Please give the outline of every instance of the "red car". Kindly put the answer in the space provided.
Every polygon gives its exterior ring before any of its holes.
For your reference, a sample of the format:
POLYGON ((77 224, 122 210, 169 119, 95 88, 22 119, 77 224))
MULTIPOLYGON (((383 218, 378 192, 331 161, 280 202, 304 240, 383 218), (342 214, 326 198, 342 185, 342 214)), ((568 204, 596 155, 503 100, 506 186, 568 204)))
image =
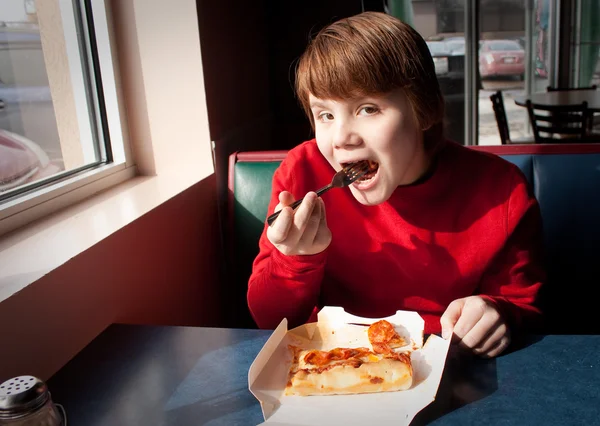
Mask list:
POLYGON ((521 81, 524 77, 525 69, 524 57, 525 59, 525 51, 517 41, 511 40, 484 40, 481 44, 479 54, 479 70, 482 78, 501 76, 517 76, 521 81))
POLYGON ((0 128, 0 193, 16 188, 22 185, 36 181, 53 175, 62 171, 62 161, 51 161, 46 153, 37 144, 22 136, 0 128))

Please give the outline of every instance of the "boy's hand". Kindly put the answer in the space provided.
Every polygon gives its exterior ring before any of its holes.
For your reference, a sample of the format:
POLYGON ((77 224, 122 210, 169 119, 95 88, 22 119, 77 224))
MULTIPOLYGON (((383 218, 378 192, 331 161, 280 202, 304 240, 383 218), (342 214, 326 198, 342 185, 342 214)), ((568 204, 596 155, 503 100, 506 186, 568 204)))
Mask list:
POLYGON ((442 336, 446 339, 451 337, 463 346, 471 350, 476 354, 485 357, 495 357, 507 348, 510 342, 510 330, 493 302, 480 296, 470 296, 465 298, 454 300, 448 307, 440 319, 442 330, 442 336))
POLYGON ((326 222, 325 207, 323 200, 317 197, 316 193, 310 192, 306 195, 301 205, 294 211, 288 206, 294 202, 294 197, 288 191, 284 191, 279 194, 279 204, 275 207, 275 211, 282 210, 275 222, 267 229, 267 238, 280 252, 286 255, 311 255, 319 253, 325 250, 331 242, 332 236, 326 222))

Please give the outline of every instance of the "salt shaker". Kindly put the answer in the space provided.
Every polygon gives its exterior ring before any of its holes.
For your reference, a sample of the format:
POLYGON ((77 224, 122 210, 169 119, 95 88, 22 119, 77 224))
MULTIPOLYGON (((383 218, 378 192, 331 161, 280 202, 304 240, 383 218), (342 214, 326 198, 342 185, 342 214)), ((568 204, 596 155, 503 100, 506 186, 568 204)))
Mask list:
POLYGON ((33 376, 26 375, 13 378, 6 381, 0 385, 0 426, 66 426, 66 418, 58 411, 57 407, 52 401, 47 385, 41 380, 33 376))

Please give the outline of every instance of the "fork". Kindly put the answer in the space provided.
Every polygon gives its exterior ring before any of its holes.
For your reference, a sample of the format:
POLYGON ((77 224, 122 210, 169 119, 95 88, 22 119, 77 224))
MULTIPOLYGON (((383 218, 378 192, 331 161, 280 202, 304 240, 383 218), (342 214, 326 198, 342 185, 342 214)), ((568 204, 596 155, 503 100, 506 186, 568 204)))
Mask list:
MULTIPOLYGON (((367 161, 360 161, 337 172, 332 179, 331 183, 315 191, 318 197, 333 188, 342 188, 349 185, 368 172, 369 168, 369 165, 367 161)), ((267 222, 270 227, 283 209, 281 209, 268 217, 267 222)), ((294 211, 302 202, 304 198, 302 198, 292 203, 290 206, 294 211)))

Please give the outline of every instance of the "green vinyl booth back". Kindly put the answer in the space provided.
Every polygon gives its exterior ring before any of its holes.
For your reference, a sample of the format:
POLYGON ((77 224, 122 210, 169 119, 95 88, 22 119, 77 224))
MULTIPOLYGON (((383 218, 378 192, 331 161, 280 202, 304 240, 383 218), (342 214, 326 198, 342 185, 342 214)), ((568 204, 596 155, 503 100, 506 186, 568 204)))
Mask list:
POLYGON ((272 177, 280 162, 273 161, 271 162, 238 162, 236 166, 234 186, 234 213, 233 223, 235 250, 247 261, 253 259, 258 253, 258 240, 262 232, 267 215, 267 210, 271 194, 272 177))
MULTIPOLYGON (((479 146, 471 148, 496 154, 518 166, 529 182, 540 204, 543 220, 548 280, 540 296, 540 302, 546 314, 548 332, 561 333, 600 333, 600 322, 596 318, 597 306, 594 298, 584 296, 594 287, 600 284, 600 184, 600 144, 582 144, 554 145, 506 145, 490 147, 479 146)), ((255 326, 247 312, 246 293, 252 263, 258 252, 258 241, 264 227, 271 190, 272 175, 285 156, 285 150, 271 152, 235 153, 230 157, 229 172, 229 214, 231 234, 229 240, 229 269, 235 269, 236 289, 239 296, 240 310, 245 312, 248 323, 243 326, 255 326)))
POLYGON ((286 151, 271 151, 267 152, 251 152, 233 153, 229 158, 229 168, 228 185, 229 189, 228 210, 228 226, 226 250, 227 250, 226 274, 229 278, 228 286, 233 286, 232 309, 232 326, 253 328, 255 325, 248 311, 246 300, 246 291, 253 261, 258 253, 258 242, 265 223, 271 192, 273 174, 285 156, 286 151))

